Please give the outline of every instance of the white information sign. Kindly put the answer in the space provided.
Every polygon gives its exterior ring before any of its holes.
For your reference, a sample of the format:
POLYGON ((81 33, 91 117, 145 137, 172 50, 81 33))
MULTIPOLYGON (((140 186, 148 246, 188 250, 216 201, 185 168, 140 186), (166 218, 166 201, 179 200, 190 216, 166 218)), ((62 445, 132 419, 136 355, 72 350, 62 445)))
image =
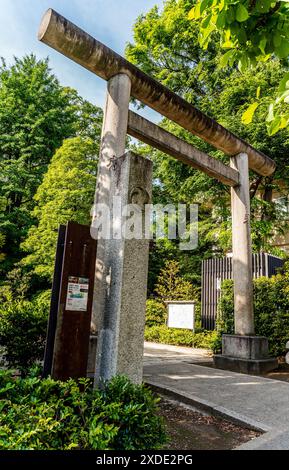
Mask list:
POLYGON ((182 328, 187 329, 194 330, 194 325, 195 303, 183 303, 168 303, 168 319, 167 326, 173 328, 182 328))
POLYGON ((85 278, 75 277, 68 277, 68 289, 67 294, 66 305, 65 309, 68 311, 87 311, 88 297, 89 283, 89 279, 85 278))

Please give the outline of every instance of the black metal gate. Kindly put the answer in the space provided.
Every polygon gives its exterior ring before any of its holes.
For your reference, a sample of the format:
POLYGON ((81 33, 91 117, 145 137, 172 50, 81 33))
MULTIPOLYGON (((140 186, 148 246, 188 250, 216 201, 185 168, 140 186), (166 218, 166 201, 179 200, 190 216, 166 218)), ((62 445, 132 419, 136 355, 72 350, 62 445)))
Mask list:
MULTIPOLYGON (((201 294, 202 298, 202 327, 209 330, 213 330, 215 327, 215 322, 217 314, 217 310, 218 302, 220 297, 222 281, 226 279, 232 279, 232 257, 225 257, 223 258, 215 258, 202 261, 202 290, 201 294)), ((258 278, 263 276, 270 277, 276 274, 276 270, 282 267, 284 263, 282 259, 266 253, 261 253, 252 255, 253 267, 253 278, 258 278)))

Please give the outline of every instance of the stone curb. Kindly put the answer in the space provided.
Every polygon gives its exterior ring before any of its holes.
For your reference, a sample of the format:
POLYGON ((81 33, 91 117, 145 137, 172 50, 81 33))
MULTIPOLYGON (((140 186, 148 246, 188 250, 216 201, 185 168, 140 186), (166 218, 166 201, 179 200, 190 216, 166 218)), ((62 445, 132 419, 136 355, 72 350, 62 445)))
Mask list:
POLYGON ((193 395, 190 395, 184 392, 181 393, 177 390, 173 388, 169 387, 163 387, 156 383, 152 381, 145 379, 145 383, 156 392, 171 398, 173 398, 183 403, 193 406, 209 413, 214 416, 223 418, 227 419, 236 424, 241 426, 246 427, 252 430, 262 432, 266 432, 271 431, 272 428, 268 427, 266 424, 258 422, 238 413, 232 411, 200 398, 193 395))
POLYGON ((243 450, 289 450, 289 426, 288 428, 278 429, 273 429, 269 432, 267 432, 261 436, 248 442, 243 444, 235 449, 234 450, 242 451, 243 450))

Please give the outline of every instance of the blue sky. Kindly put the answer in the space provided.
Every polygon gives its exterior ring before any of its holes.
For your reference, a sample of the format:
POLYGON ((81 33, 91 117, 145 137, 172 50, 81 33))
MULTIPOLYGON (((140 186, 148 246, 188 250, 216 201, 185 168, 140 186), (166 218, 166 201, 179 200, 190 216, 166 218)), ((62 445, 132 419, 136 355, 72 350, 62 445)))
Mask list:
MULTIPOLYGON (((37 40, 37 33, 41 18, 44 12, 51 7, 123 56, 126 43, 132 39, 132 28, 135 20, 140 14, 148 11, 155 5, 162 6, 163 0, 0 0, 0 56, 4 57, 10 64, 13 60, 13 56, 20 57, 27 53, 33 52, 40 58, 49 56, 51 67, 63 85, 72 86, 85 98, 99 106, 103 106, 106 86, 105 82, 76 64, 37 40)), ((151 110, 141 112, 155 121, 160 117, 151 110)))

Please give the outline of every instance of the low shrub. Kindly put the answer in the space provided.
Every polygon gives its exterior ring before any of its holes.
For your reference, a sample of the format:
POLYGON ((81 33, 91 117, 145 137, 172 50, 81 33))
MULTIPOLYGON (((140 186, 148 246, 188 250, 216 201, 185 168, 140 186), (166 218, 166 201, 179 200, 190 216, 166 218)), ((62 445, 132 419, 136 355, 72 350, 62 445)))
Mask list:
POLYGON ((3 358, 9 367, 18 369, 24 374, 35 362, 43 359, 44 353, 50 298, 50 291, 41 294, 32 301, 22 300, 8 300, 0 305, 0 345, 3 350, 3 358))
MULTIPOLYGON (((286 343, 289 339, 289 287, 287 275, 279 274, 268 279, 264 277, 254 280, 254 303, 255 331, 257 335, 268 337, 270 354, 274 356, 279 356, 285 354, 285 347, 286 343)), ((233 281, 225 281, 222 285, 222 289, 221 298, 219 304, 217 322, 217 329, 220 335, 224 333, 230 334, 234 334, 234 313, 233 290, 233 281)))
POLYGON ((103 390, 93 390, 88 379, 72 380, 65 382, 55 381, 49 378, 43 380, 32 376, 25 379, 14 378, 11 372, 0 371, 0 393, 1 397, 0 420, 0 450, 113 450, 160 449, 166 441, 163 420, 157 413, 157 399, 153 396, 152 392, 143 385, 135 385, 131 383, 124 377, 116 377, 104 386, 103 390))
POLYGON ((185 329, 168 328, 166 325, 160 325, 158 326, 146 327, 145 332, 145 340, 153 342, 174 345, 181 346, 185 346, 199 348, 212 349, 218 335, 217 331, 209 331, 193 332, 189 330, 185 329))
POLYGON ((148 299, 146 303, 146 325, 150 327, 156 325, 161 325, 165 324, 167 316, 167 312, 166 308, 163 303, 157 300, 153 299, 148 299))

